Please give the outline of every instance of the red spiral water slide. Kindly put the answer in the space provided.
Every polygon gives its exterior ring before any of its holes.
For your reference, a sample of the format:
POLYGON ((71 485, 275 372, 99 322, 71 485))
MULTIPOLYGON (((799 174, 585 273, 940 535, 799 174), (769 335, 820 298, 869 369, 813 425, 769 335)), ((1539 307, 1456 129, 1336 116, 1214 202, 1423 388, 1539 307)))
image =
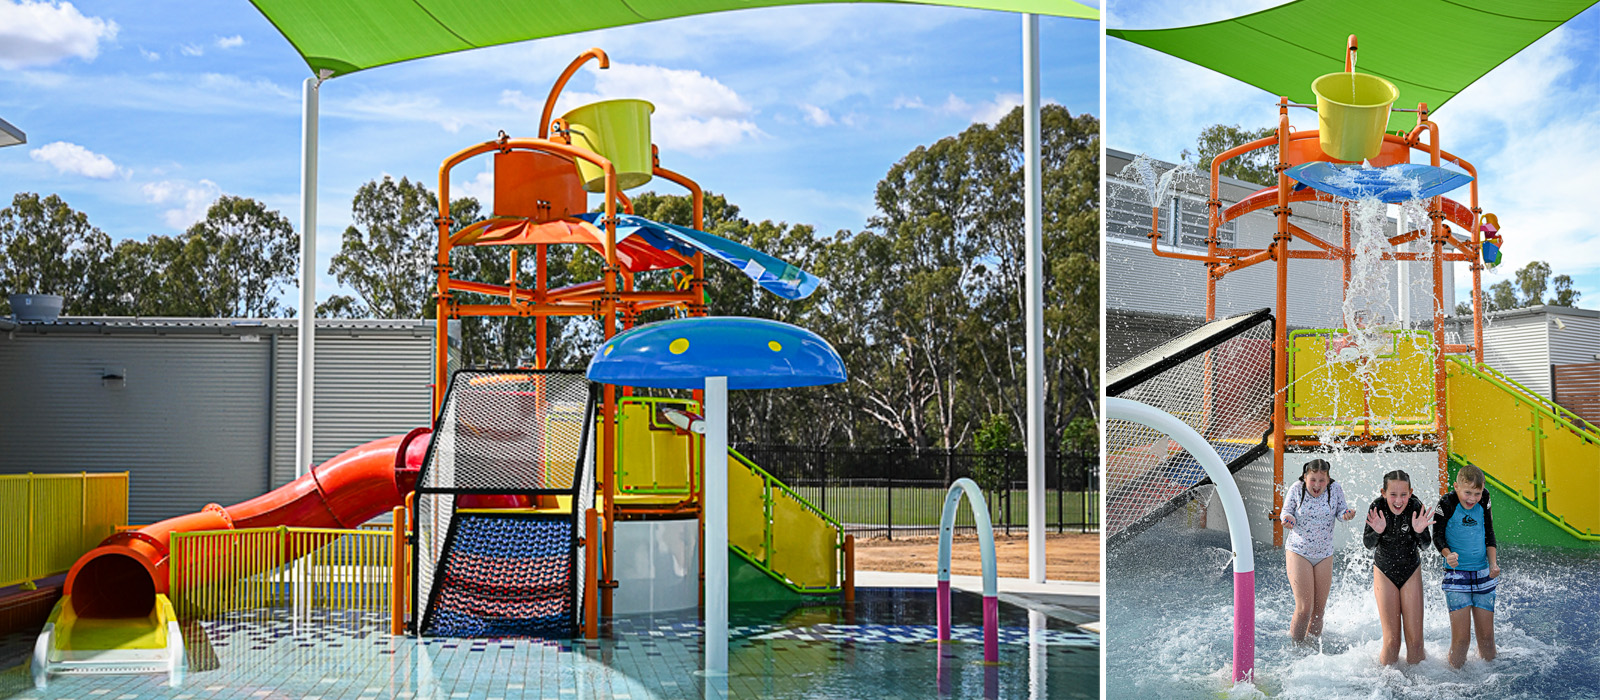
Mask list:
POLYGON ((429 428, 418 428, 404 435, 388 437, 356 447, 327 460, 293 482, 251 500, 227 508, 211 503, 199 512, 173 518, 134 530, 114 534, 81 558, 69 569, 64 590, 79 618, 125 618, 146 616, 154 606, 157 593, 168 593, 168 547, 172 533, 286 526, 326 528, 353 528, 403 503, 404 495, 412 490, 428 447, 429 428))

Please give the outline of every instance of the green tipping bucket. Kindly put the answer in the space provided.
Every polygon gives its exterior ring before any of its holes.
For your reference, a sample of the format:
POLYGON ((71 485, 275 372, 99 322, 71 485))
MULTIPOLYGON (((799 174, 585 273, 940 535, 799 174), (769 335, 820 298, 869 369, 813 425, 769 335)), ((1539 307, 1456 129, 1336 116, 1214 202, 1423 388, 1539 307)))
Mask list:
POLYGON ((1314 80, 1312 86, 1317 102, 1320 147, 1327 155, 1339 160, 1357 162, 1376 157, 1380 153, 1391 107, 1398 96, 1398 90, 1387 80, 1369 74, 1341 72, 1324 75, 1314 80))
MULTIPOLYGON (((572 145, 588 149, 612 162, 616 170, 619 189, 625 190, 645 184, 652 179, 652 159, 650 124, 650 116, 654 108, 650 102, 634 99, 618 99, 588 104, 569 111, 562 117, 570 127, 572 145)), ((605 177, 603 168, 581 158, 576 160, 580 177, 588 192, 605 192, 605 177)))

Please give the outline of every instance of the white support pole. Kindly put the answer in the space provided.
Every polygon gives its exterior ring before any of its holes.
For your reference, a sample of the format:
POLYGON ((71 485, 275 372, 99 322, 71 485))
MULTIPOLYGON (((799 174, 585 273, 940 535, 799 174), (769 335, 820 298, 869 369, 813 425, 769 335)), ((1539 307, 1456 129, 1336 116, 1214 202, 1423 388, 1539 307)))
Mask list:
POLYGON ((314 76, 305 79, 303 95, 302 166, 300 234, 301 240, 299 277, 301 294, 298 329, 298 396, 296 418, 295 474, 297 478, 309 470, 313 457, 313 431, 314 365, 316 290, 316 207, 317 201, 318 97, 321 78, 314 76))
POLYGON ((1043 278, 1041 158, 1039 24, 1037 14, 1023 14, 1025 199, 1027 315, 1026 330, 1027 414, 1026 448, 1028 456, 1028 546, 1029 580, 1036 582, 1045 581, 1045 443, 1043 329, 1043 278))
POLYGON ((705 676, 725 676, 728 672, 728 486, 728 381, 726 377, 707 377, 705 385, 704 495, 705 543, 705 676))

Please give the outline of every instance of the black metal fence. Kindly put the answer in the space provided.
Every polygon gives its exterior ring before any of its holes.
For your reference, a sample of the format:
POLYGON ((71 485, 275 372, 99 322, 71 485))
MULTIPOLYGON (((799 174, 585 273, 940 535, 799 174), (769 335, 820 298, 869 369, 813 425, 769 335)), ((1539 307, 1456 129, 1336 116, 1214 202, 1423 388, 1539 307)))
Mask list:
MULTIPOLYGON (((948 487, 956 478, 971 478, 983 487, 992 524, 997 532, 1027 531, 1027 454, 1021 451, 986 452, 897 448, 821 448, 766 444, 743 444, 736 449, 842 523, 846 531, 861 536, 936 535, 948 487)), ((1099 463, 1096 455, 1048 452, 1045 461, 1046 529, 1055 532, 1098 532, 1100 525, 1099 496, 1099 463)), ((968 507, 958 510, 957 530, 976 529, 968 507)))

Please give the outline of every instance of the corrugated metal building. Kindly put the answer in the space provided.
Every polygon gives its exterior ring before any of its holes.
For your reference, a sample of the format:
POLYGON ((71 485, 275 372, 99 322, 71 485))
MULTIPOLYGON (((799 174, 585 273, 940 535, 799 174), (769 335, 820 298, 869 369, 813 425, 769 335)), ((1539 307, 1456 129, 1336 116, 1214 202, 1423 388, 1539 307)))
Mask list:
MULTIPOLYGON (((69 318, 50 324, 8 324, 0 338, 0 472, 130 471, 130 522, 141 523, 194 511, 211 502, 231 505, 288 482, 294 477, 297 335, 296 320, 69 318)), ((317 348, 314 458, 319 462, 364 442, 429 424, 434 334, 432 320, 317 320, 317 348)))
POLYGON ((1554 306, 1536 306, 1488 314, 1484 330, 1485 362, 1510 378, 1545 397, 1552 398, 1551 387, 1552 366, 1590 363, 1600 360, 1600 311, 1586 309, 1554 306))
MULTIPOLYGON (((1140 352, 1198 325, 1204 317, 1206 265, 1197 262, 1159 258, 1149 251, 1150 207, 1140 186, 1117 176, 1135 155, 1108 148, 1106 161, 1107 183, 1105 290, 1108 366, 1113 367, 1140 352)), ((1296 259, 1289 262, 1291 286, 1287 297, 1292 328, 1342 328, 1341 266, 1334 261, 1296 259)), ((1163 206, 1158 228, 1162 251, 1205 253, 1207 182, 1176 186, 1170 203, 1163 206)), ((1431 262, 1386 263, 1388 311, 1378 322, 1429 323, 1432 311, 1431 262)), ((1275 265, 1266 262, 1228 275, 1218 285, 1217 315, 1222 317, 1275 305, 1275 265)), ((1249 248, 1269 247, 1277 225, 1269 210, 1259 210, 1227 224, 1218 233, 1224 245, 1249 248)), ((1340 211, 1330 204, 1309 202, 1293 204, 1296 224, 1330 241, 1340 239, 1340 211)), ((1225 207, 1237 202, 1263 186, 1223 176, 1220 195, 1225 207)), ((1445 308, 1454 309, 1453 266, 1445 266, 1445 308)), ((1313 244, 1292 240, 1291 250, 1315 250, 1313 244)), ((1171 170, 1173 164, 1156 162, 1157 171, 1171 170)), ((1386 233, 1393 236, 1396 221, 1390 219, 1386 233)))

